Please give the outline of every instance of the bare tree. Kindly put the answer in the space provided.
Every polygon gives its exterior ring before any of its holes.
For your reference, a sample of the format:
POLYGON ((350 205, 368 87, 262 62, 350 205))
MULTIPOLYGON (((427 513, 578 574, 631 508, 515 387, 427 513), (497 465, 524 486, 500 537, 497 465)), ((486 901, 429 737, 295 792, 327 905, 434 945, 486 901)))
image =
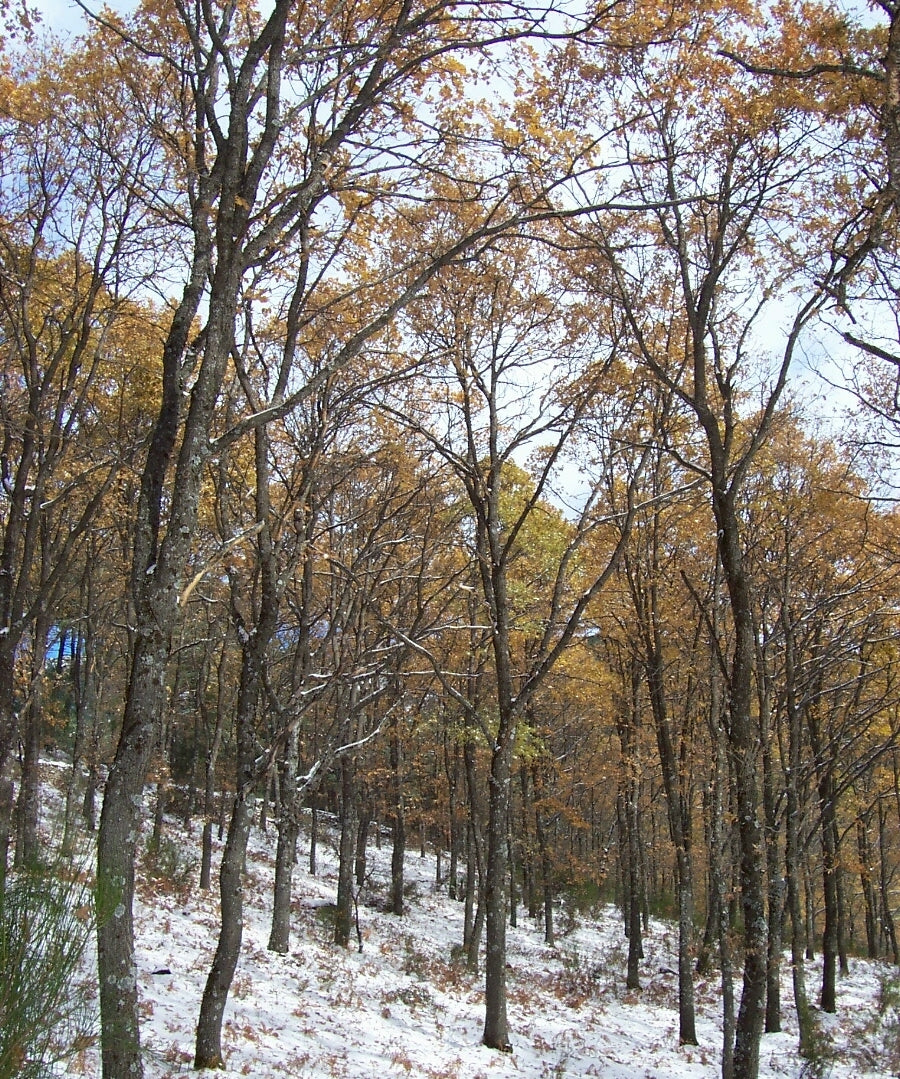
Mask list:
POLYGON ((183 260, 165 282, 181 289, 162 351, 162 401, 143 466, 130 581, 135 631, 122 731, 106 790, 98 846, 98 884, 101 900, 117 913, 99 927, 103 1068, 106 1079, 141 1075, 132 923, 133 865, 141 790, 161 711, 171 637, 195 529, 205 464, 249 431, 290 412, 315 386, 294 381, 294 360, 304 350, 326 356, 315 379, 323 381, 354 359, 434 275, 525 218, 549 214, 547 184, 523 201, 501 158, 493 175, 466 162, 464 176, 456 173, 461 136, 451 108, 415 111, 419 79, 438 80, 449 54, 541 32, 542 20, 526 12, 483 12, 480 7, 421 6, 411 0, 375 13, 364 29, 329 9, 278 0, 264 17, 228 5, 159 12, 149 6, 121 23, 105 17, 98 34, 111 35, 133 111, 149 127, 178 176, 169 186, 156 175, 135 169, 134 187, 173 230, 172 248, 183 260), (263 409, 217 430, 219 395, 244 322, 257 316, 247 298, 270 294, 285 324, 283 348, 271 372, 263 409), (392 204, 402 215, 406 258, 377 275, 365 264, 372 232, 392 204), (423 202, 446 206, 464 202, 471 212, 466 220, 423 210, 423 202))
MULTIPOLYGON (((594 482, 570 523, 548 503, 553 483, 583 421, 590 415, 603 363, 593 364, 594 345, 565 340, 564 285, 542 262, 538 247, 513 241, 460 274, 439 278, 416 308, 413 326, 434 387, 429 394, 410 395, 390 407, 444 459, 463 489, 467 511, 462 530, 480 592, 476 615, 489 657, 494 701, 475 708, 463 680, 441 677, 444 686, 485 739, 490 753, 489 808, 484 884, 486 927, 486 994, 484 1044, 505 1051, 510 1049, 506 1002, 507 833, 512 769, 518 728, 526 708, 573 637, 587 609, 611 575, 624 541, 622 533, 606 549, 601 484, 594 482), (544 600, 538 612, 524 609, 515 597, 516 566, 527 540, 539 544, 542 531, 547 533, 546 558, 539 568, 544 600), (520 474, 515 457, 534 451, 532 471, 520 474)), ((593 451, 602 457, 601 439, 610 432, 597 418, 593 451)), ((625 473, 622 481, 629 490, 636 476, 625 473)), ((614 353, 615 341, 603 345, 614 353)))

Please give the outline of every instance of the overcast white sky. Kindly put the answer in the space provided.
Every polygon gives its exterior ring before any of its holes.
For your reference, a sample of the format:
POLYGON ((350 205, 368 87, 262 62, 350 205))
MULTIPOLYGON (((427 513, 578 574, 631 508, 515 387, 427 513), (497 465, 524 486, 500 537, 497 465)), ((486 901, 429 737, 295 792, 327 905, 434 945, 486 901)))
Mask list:
MULTIPOLYGON (((30 6, 37 9, 42 17, 42 24, 45 29, 57 34, 77 34, 83 31, 85 26, 85 19, 82 9, 72 0, 30 0, 30 6)), ((86 0, 87 6, 93 10, 100 10, 103 5, 117 10, 132 9, 136 6, 135 0, 86 0)))
POLYGON ((47 30, 57 33, 65 33, 76 34, 82 31, 84 27, 83 13, 72 0, 33 0, 33 5, 41 14, 43 27, 47 30))

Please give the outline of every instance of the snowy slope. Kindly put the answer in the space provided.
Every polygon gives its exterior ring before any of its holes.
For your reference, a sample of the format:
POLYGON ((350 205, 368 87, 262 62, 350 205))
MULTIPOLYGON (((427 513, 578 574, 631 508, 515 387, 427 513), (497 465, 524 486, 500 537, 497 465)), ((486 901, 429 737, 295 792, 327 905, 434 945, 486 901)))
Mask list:
MULTIPOLYGON (((388 895, 390 849, 369 850, 370 880, 358 906, 364 951, 337 949, 331 944, 327 908, 336 896, 336 853, 327 840, 319 845, 319 874, 314 878, 305 871, 303 835, 295 875, 291 952, 283 957, 266 950, 276 833, 254 833, 248 862, 244 946, 226 1014, 224 1038, 228 1074, 256 1076, 445 1079, 556 1079, 585 1076, 607 1079, 711 1079, 718 1076, 721 1035, 717 978, 697 980, 699 1047, 677 1045, 675 928, 655 921, 646 940, 641 993, 625 991, 625 944, 617 911, 608 906, 585 918, 552 948, 543 944, 541 928, 522 917, 518 928, 509 930, 509 1013, 514 1051, 506 1056, 480 1046, 484 987, 451 954, 461 940, 463 909, 434 884, 434 858, 408 855, 409 913, 402 920, 378 910, 388 895)), ((171 821, 166 842, 177 845, 180 885, 142 877, 136 911, 146 1077, 156 1079, 192 1076, 194 1029, 203 987, 217 938, 217 889, 205 894, 196 889, 199 831, 187 839, 179 822, 171 821)), ((851 974, 839 985, 839 1013, 826 1027, 837 1057, 831 1073, 836 1079, 869 1079, 896 1074, 897 1011, 878 1019, 879 985, 893 970, 861 960, 851 960, 851 974)), ((788 966, 784 966, 784 1033, 763 1037, 760 1074, 766 1077, 807 1075, 797 1055, 788 966)), ((98 1054, 93 1048, 69 1064, 69 1075, 99 1075, 98 1054)), ((811 997, 817 986, 817 968, 812 962, 807 971, 811 997)))

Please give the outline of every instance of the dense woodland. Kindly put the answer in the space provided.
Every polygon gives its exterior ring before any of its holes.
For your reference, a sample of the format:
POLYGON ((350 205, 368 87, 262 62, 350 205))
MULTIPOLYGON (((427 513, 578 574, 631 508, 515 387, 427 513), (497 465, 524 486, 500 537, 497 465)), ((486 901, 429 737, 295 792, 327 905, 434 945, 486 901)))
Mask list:
POLYGON ((129 16, 99 15, 83 39, 54 41, 23 6, 5 4, 0 97, 0 881, 42 857, 39 757, 50 748, 73 760, 61 846, 94 829, 104 1079, 142 1075, 131 903, 143 791, 204 830, 200 889, 221 888, 221 933, 198 1020, 196 1067, 220 1066, 222 1018, 241 946, 242 868, 250 828, 262 814, 279 832, 270 948, 287 951, 300 809, 337 813, 342 831, 335 942, 352 943, 354 898, 376 830, 394 844, 393 913, 403 917, 405 845, 438 850, 441 882, 465 908, 467 963, 485 969, 485 1045, 507 1049, 505 934, 509 919, 540 916, 551 942, 560 906, 613 898, 622 908, 633 985, 647 912, 663 912, 679 923, 680 1039, 694 1042, 694 971, 720 969, 725 1016, 722 1076, 753 1079, 762 1031, 779 1029, 778 967, 791 955, 802 1039, 814 1040, 814 1010, 834 1011, 838 971, 854 951, 900 963, 900 532, 891 483, 900 416, 897 231, 900 202, 900 4, 887 0, 848 12, 825 4, 619 2, 556 6, 403 0, 279 0, 267 5, 147 0, 129 16), (823 984, 805 986, 801 958, 823 953, 823 984), (209 863, 214 828, 228 835, 217 881, 209 863))

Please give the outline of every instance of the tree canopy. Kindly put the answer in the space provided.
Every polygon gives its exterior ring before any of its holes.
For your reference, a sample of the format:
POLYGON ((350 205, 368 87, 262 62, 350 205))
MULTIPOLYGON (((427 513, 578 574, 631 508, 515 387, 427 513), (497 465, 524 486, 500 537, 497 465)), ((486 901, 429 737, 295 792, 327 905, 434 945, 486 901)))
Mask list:
POLYGON ((310 865, 323 806, 341 811, 336 941, 347 946, 370 826, 390 823, 395 850, 391 909, 403 914, 403 854, 411 824, 449 858, 448 888, 466 904, 466 960, 477 968, 484 935, 485 1045, 507 1051, 505 931, 521 900, 554 940, 554 902, 579 888, 614 888, 629 927, 629 984, 636 983, 643 903, 672 889, 679 923, 680 1040, 695 1042, 693 965, 719 965, 725 1014, 722 1076, 755 1079, 762 1033, 780 1027, 777 972, 789 937, 804 1052, 814 1045, 801 957, 819 927, 823 941, 822 1010, 831 1011, 853 911, 871 954, 899 958, 894 923, 898 791, 896 518, 890 477, 900 418, 897 241, 900 182, 900 6, 886 0, 858 14, 825 4, 482 4, 389 0, 176 4, 146 0, 128 13, 94 12, 82 37, 56 41, 26 4, 0 5, 0 812, 0 882, 14 836, 16 867, 39 857, 39 753, 50 742, 71 755, 64 845, 93 814, 104 768, 95 883, 97 920, 104 1079, 142 1075, 133 909, 144 787, 156 780, 159 831, 168 799, 205 818, 202 887, 210 887, 213 817, 231 821, 220 873, 223 920, 199 1018, 195 1066, 222 1065, 221 1023, 241 944, 242 867, 256 802, 274 803, 279 842, 271 948, 288 949, 292 865, 304 812, 311 812, 310 865), (852 402, 843 423, 817 424, 812 384, 852 402), (648 854, 648 828, 669 838, 648 854))

